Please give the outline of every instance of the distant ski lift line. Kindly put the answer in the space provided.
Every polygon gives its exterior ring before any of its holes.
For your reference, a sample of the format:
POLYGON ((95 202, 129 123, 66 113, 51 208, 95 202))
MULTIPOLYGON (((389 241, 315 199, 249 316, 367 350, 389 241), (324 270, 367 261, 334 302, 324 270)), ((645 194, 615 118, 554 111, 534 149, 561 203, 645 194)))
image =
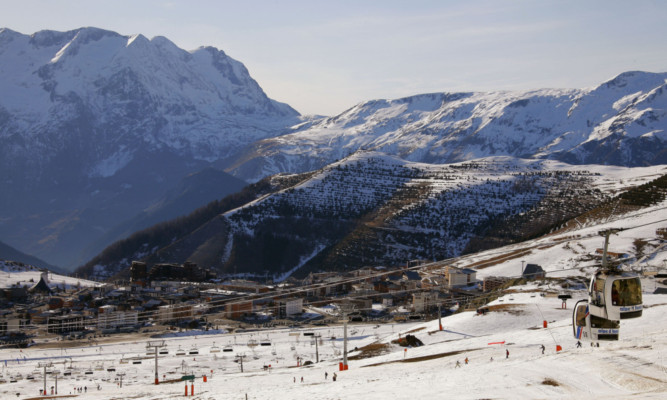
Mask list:
MULTIPOLYGON (((306 286, 290 292, 290 294, 294 294, 316 289, 336 286, 341 284, 350 283, 391 274, 400 271, 416 270, 436 266, 461 258, 462 257, 453 257, 426 264, 405 268, 395 269, 388 271, 381 272, 361 277, 349 278, 345 280, 329 284, 317 284, 306 286)), ((231 301, 225 300, 214 300, 202 303, 207 305, 230 304, 238 304, 247 301, 247 296, 241 296, 236 300, 231 301)), ((626 231, 667 221, 667 218, 622 229, 626 231)), ((268 292, 263 296, 252 299, 259 300, 272 298, 277 292, 268 292)), ((555 271, 545 271, 545 274, 574 270, 579 270, 580 266, 567 269, 563 269, 555 271)), ((138 314, 148 317, 158 315, 157 311, 148 311, 138 314)), ((466 299, 474 299, 482 295, 476 296, 467 296, 453 297, 452 300, 466 299)), ((580 240, 581 238, 571 239, 573 238, 567 238, 557 241, 560 243, 570 242, 576 240, 580 240)), ((413 289, 399 292, 400 293, 407 293, 421 291, 423 289, 413 289)), ((498 254, 502 254, 507 251, 498 251, 486 253, 491 256, 498 254)), ((368 297, 368 295, 360 295, 353 297, 347 297, 351 299, 368 297)), ((667 207, 662 207, 651 210, 650 212, 667 209, 667 207)), ((506 276, 504 278, 520 278, 520 275, 506 276)), ((633 214, 634 215, 641 215, 649 212, 649 211, 641 213, 633 214)), ((490 293, 484 293, 485 296, 490 293)), ((76 324, 75 321, 70 324, 76 324)), ((62 325, 67 327, 67 324, 62 325)))

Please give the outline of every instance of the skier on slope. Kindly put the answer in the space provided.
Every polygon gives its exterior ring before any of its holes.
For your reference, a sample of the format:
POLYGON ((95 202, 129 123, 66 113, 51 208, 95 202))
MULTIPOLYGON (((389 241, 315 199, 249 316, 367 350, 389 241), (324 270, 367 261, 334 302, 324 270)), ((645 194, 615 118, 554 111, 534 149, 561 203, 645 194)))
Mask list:
POLYGON ((545 347, 542 343, 541 347, 542 355, 543 355, 545 351, 545 347))

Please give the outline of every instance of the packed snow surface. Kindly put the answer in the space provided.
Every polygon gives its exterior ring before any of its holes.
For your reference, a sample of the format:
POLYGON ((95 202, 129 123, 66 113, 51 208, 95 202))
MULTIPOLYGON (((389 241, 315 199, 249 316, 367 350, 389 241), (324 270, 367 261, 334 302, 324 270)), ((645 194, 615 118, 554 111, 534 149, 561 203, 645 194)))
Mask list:
MULTIPOLYGON (((421 323, 371 325, 352 325, 348 327, 350 358, 360 352, 353 350, 372 343, 386 343, 408 333, 418 336, 425 346, 405 349, 393 344, 386 355, 349 361, 348 371, 339 371, 343 332, 342 325, 297 330, 281 329, 260 332, 197 334, 164 338, 170 354, 158 356, 160 381, 177 379, 184 375, 195 375, 195 399, 244 398, 246 393, 249 399, 340 399, 357 398, 370 399, 447 398, 468 399, 491 398, 642 398, 653 399, 664 398, 667 387, 664 358, 667 341, 666 303, 664 296, 644 293, 646 309, 642 318, 622 321, 621 340, 591 348, 587 343, 577 349, 572 334, 570 309, 563 309, 555 296, 541 296, 529 285, 492 303, 508 305, 507 309, 482 315, 466 311, 443 319, 443 331, 438 331, 438 320, 421 323), (305 332, 322 335, 318 347, 320 362, 316 364, 315 343, 305 332), (297 356, 314 364, 297 368, 297 356), (226 346, 232 347, 232 352, 210 352, 226 346), (235 360, 243 354, 243 371, 235 360), (252 346, 252 339, 271 346, 252 346), (183 349, 187 355, 176 355, 178 349, 183 349), (540 345, 545 345, 546 351, 542 355, 540 345), (188 354, 195 347, 199 354, 188 354), (332 382, 334 372, 338 379, 332 382)), ((1 350, 4 379, 21 374, 23 379, 0 385, 0 398, 36 398, 44 384, 38 362, 50 361, 60 373, 58 381, 58 395, 76 394, 89 399, 162 399, 183 397, 185 384, 179 381, 154 385, 154 357, 146 354, 145 339, 111 344, 91 344, 60 349, 1 350), (123 388, 117 380, 119 374, 123 374, 123 388), (86 392, 77 393, 77 387, 87 387, 86 392), (32 372, 35 380, 24 379, 32 372)), ((54 385, 53 375, 47 375, 47 389, 54 385)))

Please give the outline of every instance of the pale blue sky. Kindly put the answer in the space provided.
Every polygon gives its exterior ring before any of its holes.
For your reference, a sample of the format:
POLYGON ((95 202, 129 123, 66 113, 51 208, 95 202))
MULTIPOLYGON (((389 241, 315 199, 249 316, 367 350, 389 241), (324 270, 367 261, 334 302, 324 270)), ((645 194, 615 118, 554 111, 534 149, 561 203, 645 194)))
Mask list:
POLYGON ((334 115, 362 101, 381 98, 395 98, 428 92, 533 89, 546 87, 575 88, 594 86, 628 69, 667 73, 667 1, 583 1, 496 0, 428 1, 362 1, 279 0, 274 1, 172 0, 0 0, 0 25, 25 34, 47 29, 64 31, 86 26, 94 26, 127 35, 140 33, 147 37, 164 36, 187 51, 206 45, 217 47, 244 64, 270 97, 289 104, 304 114, 334 115))

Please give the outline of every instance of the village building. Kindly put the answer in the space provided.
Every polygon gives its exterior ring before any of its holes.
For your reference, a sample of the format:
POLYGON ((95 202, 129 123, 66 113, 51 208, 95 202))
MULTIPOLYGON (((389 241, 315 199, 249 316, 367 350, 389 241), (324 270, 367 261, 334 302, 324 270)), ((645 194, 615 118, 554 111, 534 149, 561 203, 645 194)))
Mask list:
POLYGON ((531 280, 544 279, 546 275, 545 271, 544 271, 540 265, 534 264, 527 264, 523 272, 522 273, 522 277, 526 279, 531 280))
POLYGON ((457 287, 466 286, 476 282, 476 271, 471 269, 466 268, 462 269, 451 266, 447 266, 445 269, 445 278, 446 282, 449 287, 457 287))
POLYGON ((276 300, 277 310, 277 318, 289 318, 302 313, 303 309, 303 298, 290 298, 286 299, 282 299, 276 300))

